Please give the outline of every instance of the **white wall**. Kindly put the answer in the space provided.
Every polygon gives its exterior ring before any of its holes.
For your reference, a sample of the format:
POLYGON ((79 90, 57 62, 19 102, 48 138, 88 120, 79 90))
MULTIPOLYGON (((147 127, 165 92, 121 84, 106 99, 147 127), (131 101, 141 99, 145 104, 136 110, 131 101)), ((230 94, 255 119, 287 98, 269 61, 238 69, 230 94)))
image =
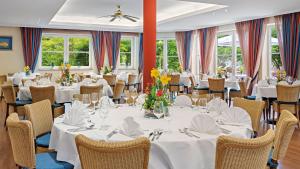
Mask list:
POLYGON ((0 51, 0 74, 4 74, 22 71, 24 66, 23 51, 21 40, 21 33, 20 28, 14 27, 0 27, 0 36, 12 36, 12 44, 13 46, 11 51, 0 51))

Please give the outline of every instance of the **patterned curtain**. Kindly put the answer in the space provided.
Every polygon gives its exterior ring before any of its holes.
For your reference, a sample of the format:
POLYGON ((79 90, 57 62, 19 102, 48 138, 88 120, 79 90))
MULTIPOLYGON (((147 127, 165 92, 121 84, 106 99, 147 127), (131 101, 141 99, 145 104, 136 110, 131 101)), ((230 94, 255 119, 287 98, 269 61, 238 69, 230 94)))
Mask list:
POLYGON ((192 46, 191 40, 192 42, 192 37, 193 31, 187 31, 185 32, 176 32, 176 40, 178 56, 181 67, 182 65, 183 70, 189 70, 190 68, 191 48, 192 50, 191 44, 192 46))
POLYGON ((26 66, 30 66, 31 71, 34 72, 37 63, 40 47, 41 40, 42 36, 42 29, 40 28, 36 28, 22 27, 21 30, 22 39, 23 51, 24 58, 25 64, 26 66))
POLYGON ((278 33, 278 44, 279 42, 281 60, 283 64, 285 70, 288 76, 292 76, 293 78, 297 78, 298 74, 297 70, 299 66, 300 52, 300 13, 291 13, 293 14, 288 14, 280 16, 275 17, 276 29, 277 27, 278 33))
POLYGON ((93 41, 93 45, 94 55, 96 63, 97 68, 100 69, 102 66, 103 68, 105 53, 105 44, 104 33, 101 31, 91 31, 93 41))
POLYGON ((115 70, 116 68, 119 55, 120 43, 121 37, 121 33, 119 32, 104 32, 104 34, 106 45, 107 52, 109 61, 109 65, 113 67, 112 69, 115 70))
POLYGON ((199 29, 198 31, 199 35, 200 54, 200 58, 201 72, 205 74, 208 74, 209 72, 209 67, 214 56, 215 43, 216 41, 217 27, 212 27, 210 28, 199 29))
POLYGON ((144 65, 144 61, 143 46, 143 34, 142 32, 139 36, 139 65, 138 67, 139 73, 143 72, 144 65))

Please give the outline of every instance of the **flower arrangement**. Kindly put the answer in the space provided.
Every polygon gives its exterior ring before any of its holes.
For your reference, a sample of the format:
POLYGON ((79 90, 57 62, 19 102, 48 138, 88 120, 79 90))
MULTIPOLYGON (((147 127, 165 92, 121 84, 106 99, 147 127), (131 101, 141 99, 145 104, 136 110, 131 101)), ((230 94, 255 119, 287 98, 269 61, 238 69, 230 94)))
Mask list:
POLYGON ((166 75, 168 74, 162 74, 155 68, 154 67, 151 71, 151 76, 153 79, 153 83, 152 85, 147 87, 146 90, 147 97, 146 97, 144 105, 143 103, 143 108, 146 110, 154 110, 155 108, 155 103, 158 102, 162 103, 162 105, 167 107, 169 104, 168 96, 167 92, 169 81, 172 79, 166 75))
POLYGON ((111 73, 112 71, 112 66, 108 67, 110 66, 105 66, 100 68, 100 72, 101 72, 105 75, 111 73))
POLYGON ((220 67, 217 68, 217 76, 218 78, 222 78, 226 73, 226 72, 225 68, 224 68, 220 66, 220 67))
POLYGON ((60 72, 61 70, 61 75, 60 79, 57 80, 57 82, 63 84, 63 85, 67 85, 72 84, 73 80, 73 78, 70 73, 71 65, 72 64, 61 64, 61 66, 59 68, 60 72))
POLYGON ((30 67, 27 65, 26 67, 25 65, 23 69, 27 76, 28 75, 30 74, 30 67))
POLYGON ((273 71, 273 76, 275 76, 276 77, 278 82, 282 81, 286 79, 286 74, 285 70, 279 69, 277 69, 274 73, 273 71))

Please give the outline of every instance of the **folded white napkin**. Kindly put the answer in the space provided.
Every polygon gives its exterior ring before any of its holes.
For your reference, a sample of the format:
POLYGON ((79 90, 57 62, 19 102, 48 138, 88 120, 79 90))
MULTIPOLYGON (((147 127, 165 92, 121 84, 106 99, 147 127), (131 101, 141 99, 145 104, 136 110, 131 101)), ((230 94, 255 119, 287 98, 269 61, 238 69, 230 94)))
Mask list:
POLYGON ((229 108, 228 104, 223 100, 219 98, 216 98, 207 103, 207 107, 209 112, 216 112, 220 114, 221 113, 229 108))
POLYGON ((83 125, 84 124, 84 120, 86 116, 86 114, 84 110, 85 109, 83 105, 78 101, 74 101, 74 102, 71 108, 69 108, 70 110, 66 112, 65 113, 63 122, 68 125, 79 126, 83 125))
POLYGON ((104 86, 108 85, 107 81, 104 79, 99 79, 97 82, 97 84, 102 84, 104 86))
POLYGON ((193 118, 190 125, 190 129, 197 132, 204 133, 213 134, 217 134, 221 133, 221 131, 219 127, 216 123, 214 119, 210 116, 206 114, 200 114, 193 117, 193 118))
POLYGON ((81 82, 81 85, 88 85, 92 83, 94 81, 90 78, 86 78, 82 80, 84 81, 81 82))
POLYGON ((251 126, 251 119, 248 113, 243 109, 239 107, 232 107, 226 110, 221 114, 220 119, 224 124, 230 124, 235 125, 233 124, 240 125, 247 125, 251 126))
POLYGON ((112 107, 116 106, 115 105, 113 101, 112 102, 112 98, 111 100, 108 96, 104 96, 100 98, 99 102, 101 106, 112 107))
POLYGON ((119 132, 123 132, 121 133, 130 137, 134 137, 139 136, 144 134, 143 130, 141 129, 140 124, 135 121, 133 117, 129 116, 125 118, 123 122, 121 131, 119 132))
POLYGON ((175 101, 174 104, 176 106, 192 106, 192 102, 190 98, 191 97, 189 97, 185 95, 179 95, 181 96, 177 96, 175 101))

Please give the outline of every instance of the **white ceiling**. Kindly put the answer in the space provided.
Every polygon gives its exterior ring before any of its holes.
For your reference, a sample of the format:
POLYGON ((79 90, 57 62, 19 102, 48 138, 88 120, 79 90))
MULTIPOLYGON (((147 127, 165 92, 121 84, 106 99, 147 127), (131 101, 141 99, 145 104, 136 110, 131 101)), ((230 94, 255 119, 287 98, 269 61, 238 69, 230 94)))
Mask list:
MULTIPOLYGON (((75 29, 98 30, 133 31, 142 31, 142 8, 143 10, 142 0, 0 0, 0 26, 28 26, 37 27, 58 28, 75 29), (109 15, 114 12, 117 4, 121 4, 121 9, 126 14, 136 16, 141 18, 137 23, 133 23, 122 20, 111 23, 106 18, 102 19, 96 18, 105 15, 109 15)), ((158 32, 168 32, 184 30, 190 30, 200 28, 227 24, 239 21, 277 15, 292 12, 296 12, 300 11, 300 5, 299 0, 211 0, 157 0, 157 8, 158 32)))

